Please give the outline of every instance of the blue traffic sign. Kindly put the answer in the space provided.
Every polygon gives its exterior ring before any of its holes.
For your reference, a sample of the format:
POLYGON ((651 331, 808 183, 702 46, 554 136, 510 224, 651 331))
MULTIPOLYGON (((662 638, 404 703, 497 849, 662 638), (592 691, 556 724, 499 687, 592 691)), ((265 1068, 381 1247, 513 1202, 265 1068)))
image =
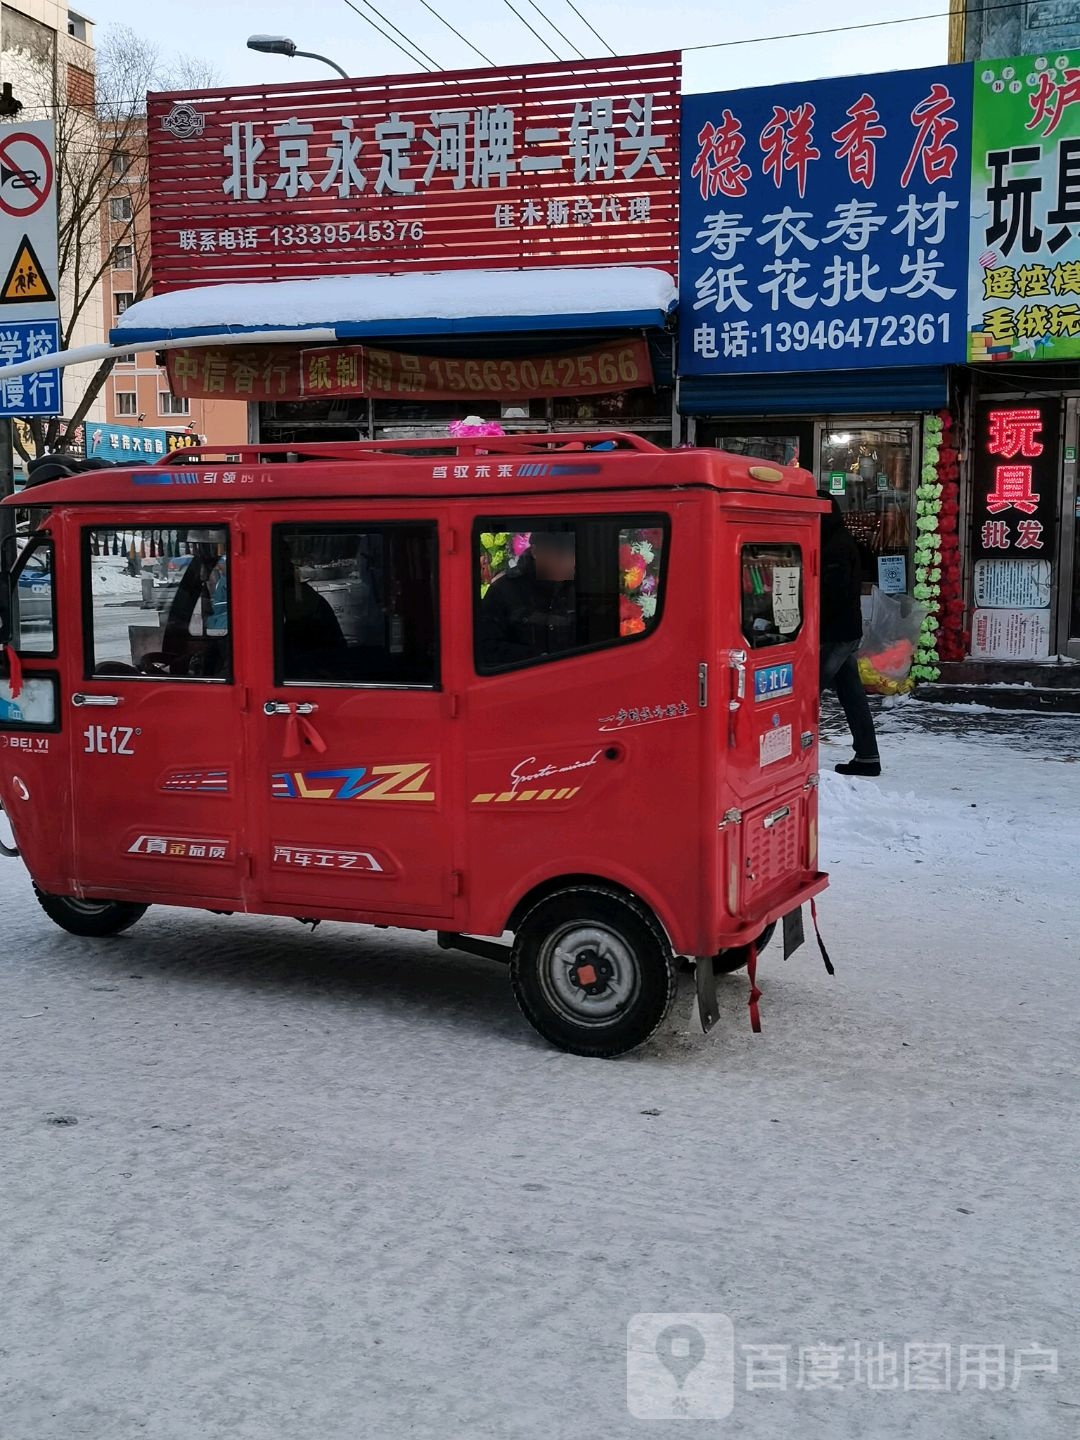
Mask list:
MULTIPOLYGON (((23 375, 7 380, 0 380, 0 418, 25 417, 48 417, 62 414, 62 389, 60 368, 55 368, 23 375)), ((59 323, 53 320, 43 320, 7 322, 0 320, 0 368, 57 353, 60 348, 59 323)))

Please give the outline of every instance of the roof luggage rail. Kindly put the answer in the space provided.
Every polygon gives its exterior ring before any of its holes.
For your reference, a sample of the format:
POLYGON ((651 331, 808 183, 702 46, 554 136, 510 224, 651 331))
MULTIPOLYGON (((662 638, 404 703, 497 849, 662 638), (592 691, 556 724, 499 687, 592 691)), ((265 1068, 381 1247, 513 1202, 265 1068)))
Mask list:
POLYGON ((152 461, 156 467, 187 466, 196 463, 221 463, 223 457, 229 457, 226 463, 257 464, 265 457, 279 457, 288 461, 367 461, 396 456, 401 458, 454 457, 533 455, 564 451, 620 451, 660 453, 662 448, 636 435, 614 431, 587 432, 421 439, 297 443, 250 444, 238 447, 220 443, 186 447, 152 461))

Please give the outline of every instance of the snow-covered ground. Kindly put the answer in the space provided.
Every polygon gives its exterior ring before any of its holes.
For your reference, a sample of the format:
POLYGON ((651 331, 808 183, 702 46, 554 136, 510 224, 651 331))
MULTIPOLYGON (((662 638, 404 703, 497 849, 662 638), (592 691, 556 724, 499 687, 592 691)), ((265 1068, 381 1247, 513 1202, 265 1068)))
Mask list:
POLYGON ((552 1052, 520 1020, 499 967, 442 954, 425 938, 156 909, 124 938, 95 944, 66 938, 36 908, 21 866, 0 861, 0 1063, 3 1075, 0 1217, 0 1434, 7 1440, 399 1440, 574 1440, 709 1433, 759 1440, 1063 1440, 1080 1432, 1077 1341, 1078 1029, 1080 720, 938 712, 911 703, 883 717, 881 782, 824 781, 822 843, 834 884, 819 909, 838 973, 828 980, 812 944, 786 963, 770 947, 762 962, 764 1034, 749 1032, 745 976, 722 982, 720 1023, 707 1038, 691 1033, 687 992, 664 1035, 621 1062, 589 1062, 552 1052), (626 1408, 626 1324, 636 1312, 724 1313, 734 1322, 735 1408, 727 1420, 634 1419, 626 1408), (866 1353, 898 1361, 895 1389, 854 1379, 855 1343, 866 1353), (767 1367, 746 1346, 773 1345, 767 1367))

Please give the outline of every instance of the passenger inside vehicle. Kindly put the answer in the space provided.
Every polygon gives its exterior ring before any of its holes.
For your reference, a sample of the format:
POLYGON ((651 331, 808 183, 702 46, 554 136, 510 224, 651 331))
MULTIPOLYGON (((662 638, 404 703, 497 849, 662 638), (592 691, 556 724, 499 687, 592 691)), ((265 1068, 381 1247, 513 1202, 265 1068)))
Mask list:
POLYGON ((577 645, 576 542, 575 532, 535 532, 531 534, 530 545, 514 568, 494 579, 481 604, 478 629, 478 654, 483 666, 494 668, 561 653, 577 645))
POLYGON ((282 619, 282 665, 284 676, 290 680, 341 680, 348 651, 347 643, 338 618, 329 602, 301 577, 300 566, 283 538, 282 545, 280 612, 282 619))

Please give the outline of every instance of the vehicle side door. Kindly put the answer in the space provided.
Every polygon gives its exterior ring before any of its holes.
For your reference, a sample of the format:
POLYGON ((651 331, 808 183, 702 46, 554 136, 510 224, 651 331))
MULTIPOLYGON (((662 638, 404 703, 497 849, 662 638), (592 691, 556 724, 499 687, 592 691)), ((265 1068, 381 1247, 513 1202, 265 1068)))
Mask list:
POLYGON ((78 529, 83 654, 82 677, 67 698, 75 819, 75 874, 78 890, 92 895, 241 906, 247 872, 242 805, 245 736, 244 695, 235 678, 240 658, 234 646, 234 612, 244 605, 242 576, 238 573, 242 536, 238 510, 194 511, 194 507, 130 519, 112 512, 88 512, 78 529))
POLYGON ((327 504, 312 509, 284 505, 258 517, 255 544, 260 619, 252 636, 253 742, 248 809, 254 846, 254 892, 260 909, 407 923, 428 917, 448 924, 458 903, 448 760, 449 705, 442 686, 440 627, 450 623, 440 590, 440 527, 434 510, 327 504))
POLYGON ((35 880, 45 888, 63 887, 71 873, 71 808, 68 787, 68 749, 71 728, 64 711, 62 666, 77 644, 78 626, 59 613, 60 579, 67 565, 64 527, 56 524, 33 535, 12 567, 6 632, 17 659, 13 674, 10 662, 0 674, 0 796, 16 841, 35 880))
POLYGON ((725 802, 739 822, 726 828, 730 843, 742 836, 728 895, 733 913, 753 916, 773 891, 790 884, 792 877, 816 865, 816 782, 819 722, 817 572, 817 514, 721 509, 719 551, 733 562, 718 569, 721 669, 726 671, 724 704, 717 709, 719 750, 725 757, 725 802))
POLYGON ((702 546, 698 501, 665 493, 571 500, 545 497, 474 511, 470 523, 472 626, 462 639, 461 667, 472 671, 465 707, 467 856, 466 881, 471 925, 498 930, 516 899, 556 876, 582 874, 603 877, 641 894, 660 914, 677 913, 690 929, 698 912, 703 880, 696 847, 703 758, 700 690, 702 546))

